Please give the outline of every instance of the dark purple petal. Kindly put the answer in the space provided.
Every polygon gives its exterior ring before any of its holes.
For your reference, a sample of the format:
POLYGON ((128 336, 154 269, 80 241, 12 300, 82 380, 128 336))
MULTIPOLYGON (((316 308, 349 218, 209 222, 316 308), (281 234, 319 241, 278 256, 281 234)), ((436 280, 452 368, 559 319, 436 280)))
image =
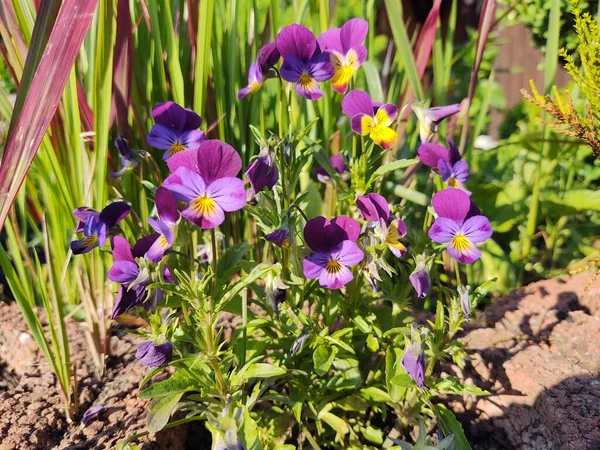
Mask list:
POLYGON ((148 292, 144 285, 137 285, 129 289, 124 286, 120 286, 113 310, 110 317, 112 320, 125 313, 132 308, 136 306, 142 306, 147 298, 148 296, 148 292))
POLYGON ((342 109, 345 115, 352 119, 355 116, 361 114, 367 115, 373 117, 374 115, 374 110, 373 103, 368 93, 361 90, 353 90, 345 96, 341 103, 342 109))
POLYGON ((461 224, 464 222, 471 207, 471 201, 468 195, 464 191, 457 189, 450 188, 437 192, 432 199, 432 205, 435 212, 439 217, 443 217, 451 219, 461 224))
POLYGON ((307 64, 308 66, 308 71, 310 75, 314 80, 318 82, 322 82, 328 80, 333 77, 334 73, 334 69, 332 64, 331 64, 329 55, 326 53, 321 53, 323 54, 318 54, 312 57, 307 64))
POLYGON ((268 43, 262 47, 259 51, 256 61, 264 74, 266 72, 278 62, 281 56, 279 52, 275 43, 268 43))
POLYGON ((192 111, 184 108, 177 104, 171 101, 158 104, 153 108, 152 113, 156 123, 161 125, 178 133, 182 131, 190 130, 199 128, 201 125, 201 119, 199 115, 192 111))
POLYGON ((349 20, 341 27, 340 40, 343 47, 343 52, 346 53, 351 49, 355 48, 363 44, 366 38, 368 31, 368 22, 362 19, 355 18, 349 20))
POLYGON ((450 161, 453 165, 457 163, 457 162, 461 160, 461 156, 458 148, 455 144, 452 138, 448 137, 447 139, 447 143, 449 150, 450 157, 450 161))
POLYGON ((120 201, 109 204, 109 205, 104 208, 100 214, 99 219, 100 223, 104 223, 109 230, 115 226, 130 214, 131 208, 127 203, 120 201))
POLYGON ((476 243, 482 243, 491 238, 493 231, 489 221, 486 216, 478 215, 468 218, 462 225, 461 229, 464 234, 471 242, 476 243))
POLYGON ((382 196, 376 193, 371 193, 364 196, 359 196, 356 202, 356 204, 364 220, 371 222, 378 221, 382 219, 387 223, 389 222, 390 214, 389 206, 386 199, 382 196))
POLYGON ((306 224, 304 230, 304 237, 308 246, 315 252, 326 251, 334 247, 339 243, 336 228, 332 226, 330 222, 324 217, 320 216, 309 220, 306 224))
POLYGON ((88 424, 95 419, 102 413, 105 411, 105 407, 102 405, 95 405, 97 406, 93 406, 86 410, 81 419, 81 423, 84 425, 88 424))
POLYGON ((121 158, 123 159, 130 160, 132 159, 134 155, 129 146, 128 140, 123 137, 124 136, 120 136, 118 137, 117 137, 114 144, 118 151, 121 158))
POLYGON ((279 178, 278 170, 273 159, 269 154, 267 154, 258 157, 248 168, 245 174, 254 192, 257 193, 261 191, 265 188, 271 190, 277 182, 279 178))
POLYGON ((98 246, 98 238, 95 234, 91 236, 87 236, 80 240, 75 240, 70 242, 70 247, 74 255, 75 254, 83 254, 88 252, 98 246))
POLYGON ((401 364, 406 372, 417 385, 420 389, 424 387, 425 374, 424 359, 424 353, 415 342, 415 345, 408 348, 403 357, 401 364), (414 351, 412 347, 417 347, 414 351), (415 350, 417 351, 417 355, 415 355, 415 350))
POLYGON ((84 231, 84 226, 86 222, 90 216, 98 218, 100 213, 91 208, 87 207, 77 207, 72 213, 73 216, 79 220, 76 226, 75 233, 79 233, 84 231))
POLYGON ((317 48, 317 42, 312 32, 307 28, 298 24, 293 24, 283 28, 277 36, 275 41, 277 49, 284 58, 291 55, 304 60, 309 60, 313 55, 317 48))
POLYGON ((179 212, 177 206, 177 202, 170 190, 165 187, 161 186, 157 190, 155 194, 155 203, 157 210, 160 219, 166 222, 175 223, 179 220, 179 212))
POLYGON ((139 258, 143 257, 154 243, 160 236, 157 234, 154 234, 147 236, 140 239, 136 242, 132 250, 133 257, 139 258))
POLYGON ((338 216, 331 221, 331 225, 332 225, 336 232, 337 238, 338 243, 346 240, 355 241, 357 240, 360 234, 360 227, 359 223, 355 220, 349 217, 345 216, 338 216))
POLYGON ((138 345, 138 348, 135 356, 139 363, 150 368, 161 367, 168 365, 172 358, 173 348, 171 344, 167 341, 159 345, 155 345, 151 340, 138 345))
POLYGON ((234 177, 242 170, 242 161, 237 151, 231 146, 219 140, 214 139, 203 142, 197 152, 198 164, 198 170, 207 184, 211 183, 217 179, 227 177, 234 177))
POLYGON ((318 44, 322 52, 329 51, 334 51, 340 53, 344 53, 340 38, 341 28, 331 28, 322 33, 317 39, 318 44))
POLYGON ((408 277, 419 298, 424 298, 428 293, 430 289, 431 285, 431 281, 427 270, 426 269, 425 264, 417 265, 415 271, 408 277))
POLYGON ((265 239, 271 242, 280 247, 288 246, 287 245, 289 237, 289 233, 288 229, 284 228, 279 228, 266 235, 265 234, 265 239))
POLYGON ((450 161, 450 155, 447 149, 441 145, 434 143, 425 143, 420 146, 417 153, 419 158, 422 163, 429 167, 434 168, 438 168, 439 162, 440 160, 448 162, 450 161))
POLYGON ((443 180, 443 181, 447 181, 451 177, 453 173, 451 164, 447 161, 440 159, 438 162, 437 168, 443 180))
POLYGON ((148 144, 153 147, 159 149, 163 150, 168 151, 175 145, 179 142, 180 131, 176 131, 159 124, 155 124, 150 131, 146 138, 148 144))
POLYGON ((336 154, 330 158, 330 162, 332 166, 337 173, 341 175, 342 174, 349 171, 349 168, 346 163, 344 157, 340 154, 336 154))
POLYGON ((300 81, 300 76, 305 73, 308 73, 308 68, 306 62, 292 55, 285 57, 283 63, 280 69, 281 78, 282 78, 286 81, 293 83, 296 83, 300 81))

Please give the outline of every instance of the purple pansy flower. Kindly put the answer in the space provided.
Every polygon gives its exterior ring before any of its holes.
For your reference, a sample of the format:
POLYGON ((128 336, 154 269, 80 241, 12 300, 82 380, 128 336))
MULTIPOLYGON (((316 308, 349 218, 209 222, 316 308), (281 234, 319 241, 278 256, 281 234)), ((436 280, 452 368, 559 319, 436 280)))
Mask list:
POLYGON ((423 103, 416 102, 411 104, 411 107, 416 115, 419 123, 419 131, 422 144, 428 142, 437 131, 439 123, 448 117, 457 113, 460 112, 460 104, 454 104, 445 106, 429 108, 425 107, 423 103))
POLYGON ((356 243, 360 233, 360 225, 354 220, 345 216, 340 216, 330 221, 323 217, 319 217, 309 220, 304 229, 304 235, 306 243, 314 251, 311 255, 303 260, 303 270, 304 276, 310 279, 318 279, 321 286, 330 289, 339 289, 354 278, 352 272, 349 267, 360 263, 364 257, 364 253, 356 243))
POLYGON ((334 69, 334 73, 331 83, 333 89, 340 94, 344 94, 354 74, 358 70, 365 60, 367 55, 367 49, 363 44, 368 32, 368 22, 362 19, 355 18, 348 21, 340 28, 333 28, 326 31, 319 36, 317 40, 321 50, 329 53, 331 63, 334 69))
POLYGON ((148 154, 142 150, 135 150, 131 149, 127 140, 123 136, 119 136, 115 141, 115 145, 118 151, 122 166, 120 170, 109 175, 113 178, 118 178, 125 174, 130 172, 136 168, 141 160, 148 154))
POLYGON ((397 109, 395 105, 391 104, 382 104, 377 102, 373 102, 369 94, 361 90, 353 90, 346 95, 342 101, 342 109, 345 115, 351 119, 352 129, 355 133, 364 136, 369 135, 373 142, 385 149, 391 148, 397 142, 397 133, 391 126, 397 115, 397 109))
POLYGON ((119 201, 110 204, 104 208, 100 213, 90 208, 84 207, 77 208, 72 213, 78 220, 75 233, 83 232, 84 238, 77 240, 71 241, 71 249, 74 254, 82 254, 90 251, 97 246, 103 247, 113 228, 127 216, 130 212, 130 206, 124 202, 119 201))
POLYGON ((86 410, 81 419, 81 423, 84 425, 87 425, 105 411, 105 407, 102 405, 95 405, 86 410))
POLYGON ((218 140, 209 140, 202 143, 199 149, 180 152, 169 159, 168 164, 172 174, 164 180, 163 186, 170 190, 177 199, 188 203, 181 213, 183 217, 203 229, 209 229, 219 226, 225 219, 225 212, 232 212, 242 209, 246 204, 246 193, 242 180, 235 177, 241 169, 242 164, 240 156, 234 148, 218 140))
POLYGON ((135 356, 139 363, 150 368, 153 368, 167 366, 170 362, 172 358, 173 348, 170 342, 166 341, 156 346, 153 341, 147 341, 138 345, 138 347, 135 356))
POLYGON ((284 80, 295 84, 296 93, 309 100, 316 100, 325 95, 319 86, 319 82, 329 80, 335 74, 328 52, 323 54, 312 32, 307 28, 298 24, 293 24, 283 28, 276 37, 276 42, 277 49, 283 58, 283 63, 280 70, 281 76, 284 80))
POLYGON ((405 371, 420 389, 424 387, 425 373, 425 359, 424 354, 419 343, 415 341, 410 345, 409 345, 402 359, 401 364, 405 371))
MULTIPOLYGON (((154 234, 138 240, 132 249, 126 239, 120 236, 114 236, 112 243, 114 261, 108 273, 108 278, 112 281, 121 284, 111 316, 111 320, 137 306, 143 306, 148 309, 162 299, 163 293, 159 288, 149 292, 147 286, 152 282, 150 274, 142 259, 159 236, 154 234)), ((171 282, 174 280, 166 267, 163 271, 164 281, 171 282)))
MULTIPOLYGON (((330 158, 330 162, 334 170, 341 176, 345 173, 349 172, 349 168, 346 163, 344 157, 340 154, 336 154, 330 158)), ((330 180, 330 177, 326 170, 322 167, 319 167, 313 170, 313 172, 317 177, 319 181, 324 183, 330 180)))
POLYGON ((272 154, 266 146, 261 151, 259 155, 247 169, 245 173, 248 180, 252 188, 253 194, 257 194, 265 188, 271 190, 277 182, 279 178, 279 173, 272 154))
POLYGON ((416 266, 414 270, 409 277, 409 279, 419 298, 423 298, 427 296, 431 286, 431 282, 424 257, 420 254, 417 258, 417 262, 416 266))
POLYGON ((260 49, 255 63, 250 66, 248 74, 248 85, 238 91, 237 98, 241 99, 250 94, 258 91, 265 81, 267 79, 276 76, 276 72, 272 70, 273 66, 280 60, 280 54, 276 47, 275 43, 268 43, 260 49))
POLYGON ((158 219, 148 218, 148 222, 153 229, 157 232, 159 236, 149 249, 145 256, 152 262, 157 263, 160 261, 168 249, 173 245, 175 238, 175 229, 180 217, 180 214, 177 208, 177 202, 172 193, 166 188, 161 186, 157 190, 155 196, 155 203, 158 215, 158 219))
POLYGON ((173 155, 187 149, 197 149, 201 142, 205 140, 204 132, 198 129, 201 125, 201 117, 193 111, 182 107, 174 102, 169 101, 157 105, 152 109, 152 113, 155 123, 147 137, 147 142, 154 147, 165 151, 162 159, 167 160, 173 155))
POLYGON ((449 188, 434 194, 432 201, 433 209, 438 216, 429 231, 429 236, 435 243, 448 243, 447 249, 450 256, 464 264, 469 264, 480 258, 481 254, 476 244, 484 242, 492 236, 492 229, 489 221, 485 216, 481 215, 468 196, 463 190, 449 188))
MULTIPOLYGON (((441 145, 434 143, 426 143, 421 145, 418 150, 418 157, 423 164, 438 170, 443 180, 450 187, 463 189, 463 184, 468 180, 469 174, 469 167, 467 161, 462 161, 459 151, 452 140, 448 139, 449 150, 441 145)), ((466 193, 471 193, 465 190, 466 193)))
POLYGON ((400 240, 407 232, 406 224, 402 220, 391 217, 389 206, 386 199, 382 196, 376 193, 371 193, 357 198, 356 204, 364 220, 373 223, 375 232, 380 241, 384 243, 396 257, 400 258, 405 254, 407 250, 400 240))

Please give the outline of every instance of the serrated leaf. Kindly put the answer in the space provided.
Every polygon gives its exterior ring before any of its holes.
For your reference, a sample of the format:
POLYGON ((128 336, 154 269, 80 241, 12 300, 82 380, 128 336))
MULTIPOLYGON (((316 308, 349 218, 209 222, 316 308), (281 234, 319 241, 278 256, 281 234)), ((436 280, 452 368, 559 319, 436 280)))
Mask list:
POLYGON ((155 433, 163 429, 168 422, 174 410, 182 396, 183 392, 169 395, 160 398, 154 399, 150 402, 148 409, 148 414, 147 418, 148 424, 148 431, 151 433, 155 433))

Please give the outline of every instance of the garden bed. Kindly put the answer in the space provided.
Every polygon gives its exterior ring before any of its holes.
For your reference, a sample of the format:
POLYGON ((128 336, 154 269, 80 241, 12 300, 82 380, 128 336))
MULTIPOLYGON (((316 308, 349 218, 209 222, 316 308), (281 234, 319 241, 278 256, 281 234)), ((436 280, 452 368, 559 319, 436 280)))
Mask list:
MULTIPOLYGON (((588 450, 600 448, 600 354, 597 350, 597 337, 600 333, 600 286, 595 282, 588 291, 583 290, 590 274, 583 274, 563 280, 549 280, 533 284, 497 301, 467 327, 463 341, 472 359, 465 371, 449 366, 446 371, 492 392, 489 397, 459 399, 449 398, 452 409, 458 413, 474 449, 548 449, 552 448, 588 450)), ((147 371, 134 358, 137 339, 117 328, 110 339, 111 353, 103 383, 93 375, 93 367, 86 355, 85 340, 76 323, 70 322, 68 329, 79 380, 79 395, 82 412, 93 405, 103 405, 107 410, 85 428, 78 423, 67 424, 62 411, 62 398, 49 367, 40 357, 15 304, 0 304, 0 314, 3 318, 0 328, 0 450, 85 449, 111 449, 118 440, 145 430, 147 400, 138 400, 138 384, 147 371)), ((202 424, 194 427, 183 426, 140 439, 140 449, 210 449, 210 436, 202 431, 202 424)))

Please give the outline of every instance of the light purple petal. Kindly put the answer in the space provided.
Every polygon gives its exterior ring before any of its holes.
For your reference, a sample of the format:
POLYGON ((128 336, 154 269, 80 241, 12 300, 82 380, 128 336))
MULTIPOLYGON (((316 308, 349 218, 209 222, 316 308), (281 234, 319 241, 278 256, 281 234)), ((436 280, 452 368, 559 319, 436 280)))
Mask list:
POLYGON ((453 242, 450 242, 447 248, 447 250, 450 256, 455 259, 459 262, 463 264, 470 264, 477 260, 481 257, 481 253, 475 244, 469 241, 466 248, 457 249, 453 244, 453 242))
POLYGON ((322 271, 319 277, 319 284, 323 287, 334 290, 342 287, 354 279, 353 274, 351 270, 347 266, 342 265, 338 271, 334 273, 330 273, 329 271, 325 270, 322 271))
POLYGON ((464 183, 468 180, 469 174, 469 164, 465 161, 459 161, 454 164, 452 171, 454 176, 460 183, 464 183))
POLYGON ((386 199, 382 196, 376 193, 371 193, 364 196, 359 196, 356 202, 356 204, 364 220, 371 222, 377 221, 381 218, 387 223, 389 220, 390 213, 389 206, 386 199))
MULTIPOLYGON (((145 255, 147 259, 157 264, 163 257, 172 244, 172 239, 170 243, 167 236, 163 234, 164 235, 159 236, 148 250, 145 255)), ((172 237, 172 232, 170 236, 172 237)))
POLYGON ((285 58, 290 55, 292 55, 304 60, 309 60, 313 55, 317 48, 317 42, 312 32, 307 28, 298 24, 293 24, 283 28, 277 36, 275 41, 277 49, 281 55, 285 58))
POLYGON ((177 202, 170 190, 163 186, 162 186, 157 189, 155 196, 155 203, 158 213, 159 217, 164 221, 168 222, 175 223, 179 220, 179 212, 177 206, 177 202))
POLYGON ((443 181, 447 181, 452 175, 452 167, 449 162, 442 159, 439 159, 437 167, 439 172, 441 177, 442 177, 443 181))
POLYGON ((220 207, 224 212, 231 212, 239 210, 245 207, 246 203, 246 192, 242 180, 231 177, 224 178, 221 178, 211 183, 207 188, 207 193, 220 207))
POLYGON ((341 28, 331 28, 322 33, 317 39, 320 49, 324 52, 328 50, 332 50, 340 53, 344 53, 342 46, 340 38, 341 28))
POLYGON ((199 173, 198 160, 199 149, 191 149, 178 152, 173 155, 168 159, 167 164, 171 173, 173 173, 180 167, 186 167, 194 171, 199 173))
POLYGON ((247 86, 238 90, 237 97, 238 100, 240 100, 244 98, 248 95, 253 91, 251 87, 247 86))
POLYGON ((165 222, 159 219, 148 218, 147 220, 150 225, 157 234, 164 236, 170 246, 173 243, 175 234, 174 233, 175 224, 169 222, 165 222))
POLYGON ((314 82, 311 84, 303 86, 299 83, 295 83, 295 89, 298 94, 302 97, 307 99, 313 101, 317 100, 324 96, 324 92, 320 88, 318 82, 314 82))
POLYGON ((129 261, 134 262, 134 257, 130 246, 128 242, 124 237, 120 236, 116 236, 112 238, 112 249, 113 257, 114 261, 129 261))
POLYGON ((202 142, 197 154, 198 160, 198 166, 199 172, 206 183, 209 184, 217 179, 227 177, 234 177, 242 170, 242 161, 237 151, 231 146, 219 140, 214 139, 202 142))
POLYGON ((460 231, 460 224, 455 221, 451 219, 442 217, 438 217, 433 224, 430 229, 428 235, 434 242, 439 243, 445 243, 450 242, 455 235, 460 231))
POLYGON ((476 243, 480 243, 485 241, 492 237, 493 231, 489 221, 487 217, 481 215, 477 215, 469 218, 463 224, 461 228, 466 237, 472 242, 476 243))
POLYGON ((135 262, 131 261, 123 260, 115 261, 111 267, 108 272, 108 278, 116 283, 125 284, 133 282, 137 278, 139 274, 139 267, 135 262))
POLYGON ((205 194, 206 190, 206 184, 202 176, 198 173, 192 170, 187 167, 181 166, 172 174, 165 179, 163 183, 164 187, 171 191, 174 197, 179 200, 188 202, 205 194))
POLYGON ((359 114, 367 115, 373 117, 374 114, 373 109, 373 103, 368 93, 361 90, 353 90, 345 96, 341 103, 342 109, 345 115, 351 118, 359 114))
POLYGON ((409 347, 403 357, 401 364, 406 372, 417 385, 418 387, 423 388, 424 386, 425 373, 424 360, 424 353, 418 348, 418 356, 415 356, 413 349, 409 347))
POLYGON ((341 28, 340 39, 344 53, 347 53, 350 49, 355 48, 363 44, 366 38, 368 31, 368 22, 362 19, 355 18, 346 22, 341 28))
POLYGON ((180 143, 187 149, 195 149, 199 148, 200 143, 205 140, 205 135, 204 131, 193 129, 195 130, 190 130, 182 132, 180 136, 180 143))
POLYGON ((81 423, 84 425, 88 424, 95 419, 102 413, 105 411, 105 407, 102 405, 91 406, 88 410, 86 410, 81 419, 81 423))
POLYGON ((455 104, 451 105, 430 108, 426 111, 426 115, 433 121, 431 122, 437 123, 454 114, 460 112, 460 104, 455 104))
POLYGON ((439 161, 442 160, 448 162, 450 159, 450 155, 447 149, 441 145, 434 143, 425 143, 420 146, 417 153, 420 160, 424 164, 429 167, 434 168, 438 168, 439 161))
POLYGON ((465 220, 471 208, 471 201, 468 195, 461 190, 449 188, 438 192, 433 196, 432 201, 433 208, 436 214, 440 217, 444 217, 452 219, 460 224, 465 220))
POLYGON ((182 211, 182 216, 202 229, 212 229, 224 223, 225 217, 223 209, 217 204, 209 211, 205 212, 201 212, 194 208, 193 203, 189 203, 182 211))
POLYGON ((332 254, 332 258, 340 262, 344 266, 352 266, 357 264, 361 262, 364 257, 364 253, 356 243, 350 240, 346 240, 341 243, 332 254))
POLYGON ((366 59, 367 55, 367 49, 364 45, 360 45, 356 47, 355 46, 354 50, 357 56, 358 64, 362 65, 366 59))
POLYGON ((330 158, 330 162, 332 166, 337 173, 341 175, 342 174, 349 171, 349 168, 346 163, 344 157, 340 154, 336 154, 330 158))
POLYGON ((150 131, 146 139, 149 145, 155 148, 163 150, 170 150, 172 146, 178 142, 179 136, 179 131, 172 130, 164 126, 159 124, 155 124, 150 131))
POLYGON ((326 268, 329 261, 330 256, 330 252, 316 252, 311 255, 303 260, 303 273, 306 278, 310 279, 314 279, 319 278, 321 274, 326 268))
POLYGON ((78 223, 75 230, 75 233, 83 232, 84 226, 86 222, 90 216, 95 217, 99 217, 100 213, 91 208, 87 207, 79 207, 72 211, 73 216, 78 219, 78 223))
POLYGON ((425 298, 430 289, 431 281, 429 275, 426 269, 422 269, 414 272, 408 277, 419 298, 425 298))

